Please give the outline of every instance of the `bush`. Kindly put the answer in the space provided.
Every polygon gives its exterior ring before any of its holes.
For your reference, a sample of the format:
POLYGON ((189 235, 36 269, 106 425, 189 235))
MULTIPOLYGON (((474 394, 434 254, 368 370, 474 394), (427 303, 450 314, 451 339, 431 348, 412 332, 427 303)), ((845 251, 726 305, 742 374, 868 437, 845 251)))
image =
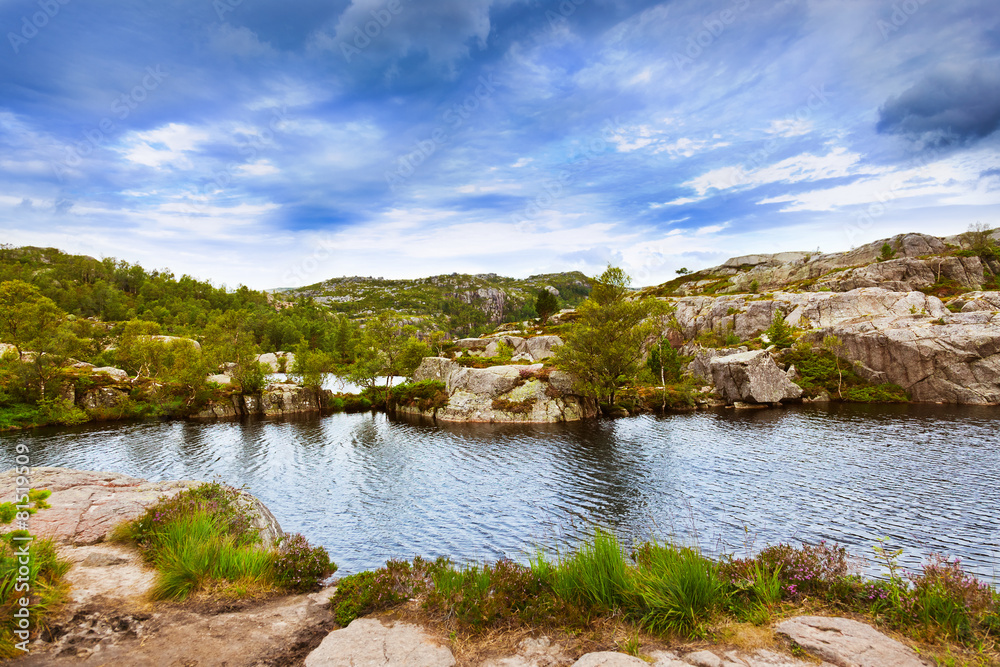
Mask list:
POLYGON ((445 407, 449 401, 445 383, 437 380, 424 380, 416 383, 405 383, 392 387, 391 394, 394 404, 410 407, 416 407, 421 411, 426 411, 432 409, 439 409, 445 407))
POLYGON ((315 589, 323 579, 336 571, 337 567, 330 559, 326 550, 322 547, 311 547, 307 540, 303 535, 297 533, 283 536, 273 562, 274 580, 276 584, 288 590, 302 592, 315 589))
POLYGON ((784 315, 776 309, 771 325, 760 337, 763 342, 772 344, 781 349, 791 347, 794 342, 794 328, 786 323, 784 315))
POLYGON ((391 560, 387 562, 385 567, 375 571, 367 571, 348 576, 338 582, 336 591, 329 601, 337 623, 342 626, 346 626, 356 618, 392 607, 404 602, 412 596, 426 590, 435 572, 448 566, 448 561, 440 559, 432 563, 417 557, 412 565, 406 561, 391 560))

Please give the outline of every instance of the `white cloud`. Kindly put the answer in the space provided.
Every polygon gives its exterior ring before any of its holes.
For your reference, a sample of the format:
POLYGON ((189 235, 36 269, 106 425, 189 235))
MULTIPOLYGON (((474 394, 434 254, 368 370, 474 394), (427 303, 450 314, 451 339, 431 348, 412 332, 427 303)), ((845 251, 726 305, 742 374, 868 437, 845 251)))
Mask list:
POLYGON ((209 131, 182 124, 171 123, 160 128, 144 132, 131 131, 121 139, 121 146, 118 150, 125 158, 134 163, 155 167, 169 166, 181 169, 191 169, 192 165, 189 154, 195 151, 198 145, 208 140, 211 136, 209 131))
POLYGON ((703 197, 711 190, 726 190, 731 188, 752 187, 779 182, 794 183, 847 176, 856 172, 862 156, 858 153, 848 152, 846 148, 838 147, 826 155, 818 156, 811 153, 805 153, 781 161, 767 167, 747 171, 741 166, 729 166, 712 170, 682 184, 695 190, 699 196, 703 197))

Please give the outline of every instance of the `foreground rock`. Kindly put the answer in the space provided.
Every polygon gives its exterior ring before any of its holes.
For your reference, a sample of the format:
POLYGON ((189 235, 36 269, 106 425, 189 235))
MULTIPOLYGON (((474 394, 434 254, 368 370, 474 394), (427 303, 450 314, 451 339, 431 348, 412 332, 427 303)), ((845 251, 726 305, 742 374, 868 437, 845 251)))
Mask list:
POLYGON ((786 373, 780 369, 767 351, 759 350, 714 357, 708 363, 716 389, 724 399, 730 402, 775 403, 802 398, 802 389, 791 381, 786 373))
POLYGON ((308 667, 451 667, 457 662, 451 651, 439 643, 419 626, 406 623, 386 625, 375 619, 357 619, 346 628, 332 632, 307 657, 304 664, 308 667))
MULTIPOLYGON (((801 658, 770 650, 739 651, 717 647, 686 652, 662 650, 653 650, 642 659, 612 650, 587 653, 574 660, 570 651, 547 637, 529 638, 522 641, 514 655, 501 655, 478 661, 463 661, 485 667, 641 667, 651 665, 662 667, 922 667, 932 664, 922 660, 910 649, 865 624, 842 618, 798 617, 782 623, 777 628, 813 656, 801 658)), ((452 667, 457 661, 443 637, 436 636, 420 626, 402 622, 383 622, 377 619, 357 619, 346 628, 331 632, 305 660, 305 667, 452 667)))
POLYGON ((777 632, 786 636, 810 653, 838 667, 931 667, 934 663, 920 657, 911 649, 879 632, 870 626, 850 619, 810 616, 802 616, 785 621, 776 627, 777 632))
POLYGON ((543 368, 542 364, 498 366, 482 369, 466 368, 448 359, 440 357, 429 357, 424 359, 414 374, 414 381, 437 380, 445 383, 449 399, 447 406, 429 415, 440 421, 449 422, 513 422, 542 423, 579 420, 595 416, 598 409, 594 400, 574 394, 572 378, 566 373, 543 368))
POLYGON ((269 417, 319 412, 327 408, 333 399, 332 390, 316 390, 288 382, 270 383, 261 394, 247 395, 232 394, 228 399, 210 404, 195 416, 200 419, 233 418, 251 416, 269 417))
MULTIPOLYGON (((193 481, 150 482, 118 473, 74 470, 54 467, 32 467, 31 488, 52 490, 52 494, 46 501, 52 506, 31 516, 30 525, 32 532, 40 536, 50 537, 63 544, 77 546, 102 542, 116 524, 139 517, 148 507, 157 503, 163 496, 170 496, 202 483, 193 481)), ((259 500, 249 494, 242 494, 265 543, 271 543, 283 534, 275 517, 259 500)), ((16 478, 15 471, 0 472, 0 490, 4 497, 14 497, 16 478)))

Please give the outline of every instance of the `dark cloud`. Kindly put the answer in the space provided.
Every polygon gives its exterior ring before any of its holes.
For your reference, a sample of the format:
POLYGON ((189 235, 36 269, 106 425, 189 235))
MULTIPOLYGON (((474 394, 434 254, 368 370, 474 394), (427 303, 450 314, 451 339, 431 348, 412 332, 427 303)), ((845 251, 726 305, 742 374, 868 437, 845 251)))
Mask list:
POLYGON ((996 62, 979 61, 962 68, 954 67, 942 68, 930 74, 899 95, 889 98, 879 111, 880 115, 876 128, 879 133, 902 135, 929 145, 939 146, 974 142, 995 132, 1000 128, 1000 69, 996 62))

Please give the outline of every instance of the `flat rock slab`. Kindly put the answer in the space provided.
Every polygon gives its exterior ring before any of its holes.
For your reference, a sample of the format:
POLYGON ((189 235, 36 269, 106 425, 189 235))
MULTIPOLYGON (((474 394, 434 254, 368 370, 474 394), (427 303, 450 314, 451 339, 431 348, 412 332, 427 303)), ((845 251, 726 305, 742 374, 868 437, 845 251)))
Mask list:
POLYGON ((357 619, 346 628, 332 632, 306 658, 304 667, 453 667, 457 662, 448 648, 439 644, 419 626, 405 623, 386 625, 375 619, 357 619))
POLYGON ((607 652, 597 652, 586 654, 579 659, 574 663, 573 667, 647 667, 647 663, 636 657, 622 653, 605 651, 607 652))
MULTIPOLYGON (((30 530, 37 535, 51 538, 63 544, 78 546, 101 543, 118 523, 134 519, 143 514, 146 508, 157 503, 159 499, 202 484, 198 481, 173 481, 151 482, 119 473, 95 471, 85 471, 54 467, 36 467, 31 469, 30 488, 51 490, 52 494, 46 501, 51 507, 37 512, 29 518, 30 530)), ((250 510, 253 523, 260 531, 264 544, 269 544, 283 535, 277 520, 259 500, 245 492, 243 496, 250 510)), ((6 498, 14 496, 17 477, 13 469, 0 474, 0 493, 6 498)))
MULTIPOLYGON (((64 468, 36 467, 31 470, 31 488, 52 490, 48 501, 52 508, 39 511, 29 519, 30 528, 35 534, 52 538, 59 542, 74 545, 89 545, 102 541, 116 524, 139 517, 148 506, 155 504, 161 496, 175 494, 180 491, 201 484, 193 481, 150 482, 118 473, 74 470, 64 468)), ((0 474, 0 490, 4 497, 13 497, 16 480, 16 476, 12 470, 0 474)))
POLYGON ((808 652, 838 667, 928 667, 934 664, 921 658, 911 649, 883 634, 868 625, 850 619, 834 617, 802 616, 784 621, 775 628, 777 632, 788 637, 808 652))

